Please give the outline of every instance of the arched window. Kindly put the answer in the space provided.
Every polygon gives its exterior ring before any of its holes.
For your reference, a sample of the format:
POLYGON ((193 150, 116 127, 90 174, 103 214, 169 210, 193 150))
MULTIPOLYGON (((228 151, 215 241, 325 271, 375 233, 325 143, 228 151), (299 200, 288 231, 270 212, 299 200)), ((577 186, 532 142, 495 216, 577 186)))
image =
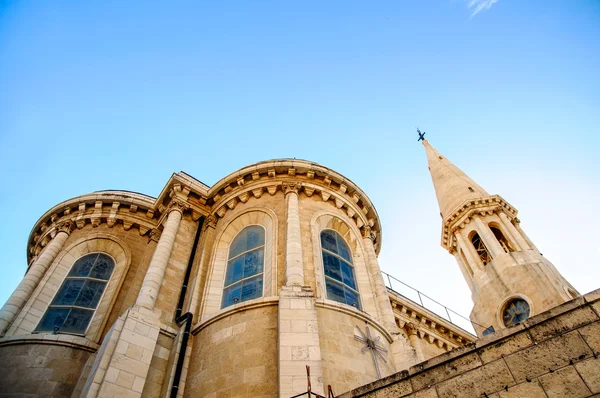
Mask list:
POLYGON ((478 234, 476 232, 471 236, 471 241, 479 257, 484 265, 487 265, 492 259, 484 243, 478 234))
POLYGON ((265 238, 265 231, 263 227, 254 225, 245 228, 235 237, 230 246, 221 309, 237 303, 256 298, 261 297, 263 293, 263 281, 265 238))
POLYGON ((351 305, 357 308, 361 309, 352 260, 351 253, 347 245, 341 236, 336 232, 332 230, 323 230, 320 235, 326 286, 327 296, 330 299, 351 305))
POLYGON ((75 262, 35 331, 52 331, 56 330, 62 332, 84 334, 93 316, 114 268, 114 260, 108 255, 104 253, 91 253, 80 258, 75 262))
POLYGON ((509 242, 500 230, 500 229, 494 226, 490 226, 490 228, 496 238, 506 253, 510 252, 514 252, 514 250, 511 246, 509 242))

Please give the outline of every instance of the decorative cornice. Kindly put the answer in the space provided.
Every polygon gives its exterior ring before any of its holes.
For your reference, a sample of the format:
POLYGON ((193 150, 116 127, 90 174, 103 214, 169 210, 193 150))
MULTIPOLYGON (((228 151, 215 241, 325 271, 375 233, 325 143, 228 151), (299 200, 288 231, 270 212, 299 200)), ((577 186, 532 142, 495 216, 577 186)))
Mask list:
POLYGON ((473 216, 478 215, 483 216, 503 212, 511 220, 516 219, 518 211, 511 205, 498 195, 494 195, 476 199, 470 199, 465 201, 442 221, 442 228, 441 245, 452 253, 456 244, 454 234, 457 230, 465 228, 470 222, 473 216))

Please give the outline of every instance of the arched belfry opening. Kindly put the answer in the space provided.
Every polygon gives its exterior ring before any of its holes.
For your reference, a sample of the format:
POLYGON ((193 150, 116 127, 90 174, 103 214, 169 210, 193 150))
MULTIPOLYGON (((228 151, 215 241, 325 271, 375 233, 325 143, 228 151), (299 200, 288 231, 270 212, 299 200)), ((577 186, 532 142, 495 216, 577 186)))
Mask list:
POLYGON ((473 231, 470 239, 479 257, 483 264, 486 265, 493 260, 488 250, 483 241, 477 232, 473 231))
POLYGON ((491 225, 489 227, 505 252, 507 253, 515 251, 508 240, 497 226, 491 225))

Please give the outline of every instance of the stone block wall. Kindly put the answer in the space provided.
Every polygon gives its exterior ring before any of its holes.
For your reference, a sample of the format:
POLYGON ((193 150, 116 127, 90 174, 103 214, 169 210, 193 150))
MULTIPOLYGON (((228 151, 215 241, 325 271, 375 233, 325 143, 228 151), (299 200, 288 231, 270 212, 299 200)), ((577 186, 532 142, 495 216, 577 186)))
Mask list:
POLYGON ((213 320, 206 326, 200 325, 199 330, 192 330, 194 340, 184 394, 185 397, 246 396, 276 397, 278 389, 277 376, 277 364, 278 360, 277 347, 277 302, 273 301, 272 305, 254 307, 220 316, 213 320))
MULTIPOLYGON (((359 311, 354 311, 330 301, 320 302, 317 308, 323 371, 323 380, 325 385, 331 385, 334 393, 339 393, 355 387, 372 380, 377 379, 376 369, 370 352, 361 352, 365 344, 355 339, 355 335, 360 335, 357 326, 365 333, 365 318, 360 316, 359 311)), ((369 321, 369 328, 372 338, 379 338, 379 344, 387 350, 387 364, 378 359, 381 375, 385 376, 395 373, 394 361, 388 335, 382 334, 380 330, 369 321)))
POLYGON ((503 330, 424 362, 398 373, 343 394, 342 398, 359 397, 417 397, 421 398, 472 397, 506 398, 511 397, 589 397, 600 393, 600 289, 531 318, 512 328, 503 330))
POLYGON ((1 349, 0 370, 0 397, 28 396, 35 397, 70 397, 75 388, 82 369, 92 352, 88 349, 65 345, 56 345, 49 341, 32 341, 20 341, 10 345, 4 344, 1 349))

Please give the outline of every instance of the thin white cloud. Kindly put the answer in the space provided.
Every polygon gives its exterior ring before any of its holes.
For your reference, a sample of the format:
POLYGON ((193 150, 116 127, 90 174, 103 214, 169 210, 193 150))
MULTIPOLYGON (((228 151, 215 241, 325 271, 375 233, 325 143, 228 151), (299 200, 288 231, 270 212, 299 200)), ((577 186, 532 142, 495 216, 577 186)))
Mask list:
POLYGON ((471 17, 473 17, 482 11, 488 10, 492 5, 498 1, 499 0, 465 0, 467 3, 467 7, 471 12, 471 17))

